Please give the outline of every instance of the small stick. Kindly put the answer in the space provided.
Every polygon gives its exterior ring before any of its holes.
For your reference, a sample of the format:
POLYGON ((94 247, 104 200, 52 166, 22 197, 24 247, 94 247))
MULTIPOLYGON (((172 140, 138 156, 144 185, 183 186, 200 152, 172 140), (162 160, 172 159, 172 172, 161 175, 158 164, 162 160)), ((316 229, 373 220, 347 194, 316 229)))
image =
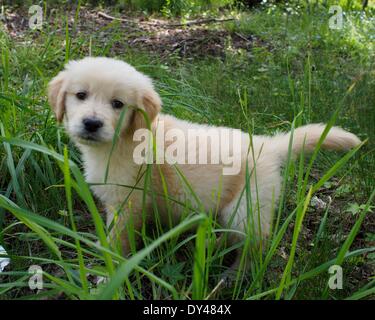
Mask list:
POLYGON ((121 18, 114 17, 107 14, 103 12, 98 12, 98 16, 101 17, 102 17, 108 20, 114 20, 118 21, 131 23, 136 24, 140 23, 139 22, 132 20, 121 18))
POLYGON ((216 292, 224 283, 226 281, 223 279, 221 279, 215 287, 207 297, 205 300, 209 300, 216 292))
POLYGON ((252 42, 251 41, 241 34, 237 32, 235 32, 236 35, 242 39, 248 42, 252 42))
POLYGON ((199 20, 190 21, 185 23, 167 24, 159 23, 155 23, 142 21, 138 21, 121 18, 114 17, 107 14, 103 12, 98 12, 98 16, 110 20, 114 20, 128 23, 137 24, 144 24, 152 26, 167 27, 177 27, 188 26, 204 24, 211 23, 219 23, 236 20, 234 18, 218 19, 213 18, 209 19, 199 20))
POLYGON ((163 26, 172 27, 187 26, 204 24, 211 23, 220 23, 229 21, 233 21, 236 19, 232 18, 220 19, 211 18, 211 19, 198 20, 190 21, 185 23, 175 24, 167 24, 163 26))

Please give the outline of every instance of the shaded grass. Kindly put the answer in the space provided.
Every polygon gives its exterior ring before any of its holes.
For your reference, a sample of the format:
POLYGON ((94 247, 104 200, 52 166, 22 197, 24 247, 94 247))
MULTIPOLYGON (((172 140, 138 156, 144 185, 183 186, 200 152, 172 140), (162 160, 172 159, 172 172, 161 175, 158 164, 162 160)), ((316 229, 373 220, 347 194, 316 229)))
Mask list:
MULTIPOLYGON (((246 246, 252 259, 249 273, 238 272, 234 288, 217 288, 218 276, 224 269, 224 256, 235 250, 235 245, 226 249, 225 240, 215 247, 217 234, 232 232, 217 225, 212 212, 191 217, 191 204, 185 203, 187 219, 169 232, 157 224, 151 232, 147 225, 142 230, 144 248, 127 261, 115 249, 109 248, 106 238, 107 231, 100 217, 100 212, 80 172, 80 157, 61 128, 57 128, 46 101, 45 89, 47 81, 61 69, 66 59, 83 57, 90 49, 93 55, 103 54, 95 33, 89 39, 70 30, 65 18, 61 19, 62 34, 49 27, 48 31, 26 35, 26 39, 33 39, 34 43, 27 48, 4 33, 0 33, 1 51, 1 95, 0 202, 0 236, 12 259, 11 267, 0 287, 1 298, 39 298, 28 290, 26 269, 32 264, 41 264, 44 270, 48 297, 53 298, 62 292, 64 297, 85 299, 96 298, 156 299, 217 298, 257 299, 262 298, 366 298, 374 293, 374 285, 369 276, 340 291, 327 291, 328 267, 336 263, 344 266, 345 276, 350 278, 354 269, 370 263, 365 256, 374 250, 373 243, 362 241, 360 246, 349 250, 361 227, 373 234, 373 216, 369 212, 374 194, 374 109, 373 44, 369 37, 370 25, 354 17, 346 29, 334 33, 326 27, 326 17, 323 12, 307 13, 286 18, 280 9, 270 13, 263 10, 241 15, 239 25, 225 25, 229 30, 261 39, 250 51, 234 51, 229 48, 225 59, 211 58, 191 61, 173 57, 166 61, 155 55, 146 55, 133 51, 124 43, 124 53, 118 56, 154 77, 164 103, 165 112, 194 121, 241 128, 252 134, 267 134, 312 122, 327 122, 339 124, 359 134, 362 139, 369 138, 369 143, 356 154, 352 152, 346 155, 314 153, 307 165, 304 155, 296 162, 288 161, 284 175, 283 193, 275 224, 274 237, 261 248, 250 249, 249 237, 237 246, 246 246), (337 203, 335 197, 321 219, 312 231, 314 249, 309 248, 303 234, 308 215, 322 215, 313 208, 307 213, 311 191, 318 192, 336 175, 341 185, 349 185, 353 192, 345 195, 345 201, 366 204, 361 212, 349 219, 344 206, 337 203), (87 278, 88 274, 105 277, 113 275, 108 284, 97 285, 87 278), (181 232, 195 224, 198 229, 187 234, 181 232), (319 178, 312 177, 312 167, 319 172, 319 178)), ((121 38, 121 33, 114 28, 111 35, 113 39, 121 38)), ((243 196, 248 196, 251 190, 246 189, 243 196)))

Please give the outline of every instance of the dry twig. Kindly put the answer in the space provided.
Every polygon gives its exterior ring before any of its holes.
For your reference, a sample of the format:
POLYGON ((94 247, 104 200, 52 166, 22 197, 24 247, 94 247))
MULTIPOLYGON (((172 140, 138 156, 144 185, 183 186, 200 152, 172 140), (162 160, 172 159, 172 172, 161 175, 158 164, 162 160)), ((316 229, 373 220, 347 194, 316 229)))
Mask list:
POLYGON ((185 22, 187 23, 175 23, 171 24, 157 23, 143 21, 135 20, 131 20, 123 18, 119 18, 111 16, 103 12, 98 12, 98 16, 104 18, 108 20, 112 20, 133 24, 145 24, 150 26, 167 27, 165 28, 174 27, 179 27, 197 25, 205 24, 210 23, 220 23, 225 22, 232 21, 236 20, 234 18, 216 19, 217 18, 203 19, 196 20, 185 22))

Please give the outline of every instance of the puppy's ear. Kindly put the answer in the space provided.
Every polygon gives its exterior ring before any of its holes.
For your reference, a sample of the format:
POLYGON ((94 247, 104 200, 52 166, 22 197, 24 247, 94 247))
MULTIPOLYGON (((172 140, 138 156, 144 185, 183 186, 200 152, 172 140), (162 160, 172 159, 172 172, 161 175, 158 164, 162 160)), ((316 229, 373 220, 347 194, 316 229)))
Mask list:
POLYGON ((55 114, 57 121, 60 122, 64 119, 63 118, 65 110, 65 97, 66 93, 64 87, 65 87, 66 77, 66 72, 62 70, 57 76, 52 79, 48 85, 48 100, 55 114))
MULTIPOLYGON (((143 109, 146 113, 151 123, 153 122, 157 115, 161 111, 162 102, 157 92, 152 89, 143 92, 138 99, 138 108, 143 109)), ((136 129, 143 128, 147 128, 147 124, 143 113, 136 109, 134 117, 134 128, 136 129)))

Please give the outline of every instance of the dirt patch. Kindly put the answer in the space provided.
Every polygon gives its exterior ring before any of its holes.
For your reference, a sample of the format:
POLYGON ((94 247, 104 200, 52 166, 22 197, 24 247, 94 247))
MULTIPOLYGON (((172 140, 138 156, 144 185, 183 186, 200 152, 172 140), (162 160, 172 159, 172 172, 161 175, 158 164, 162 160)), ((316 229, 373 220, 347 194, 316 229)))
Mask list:
MULTIPOLYGON (((228 31, 223 28, 224 23, 234 23, 228 19, 208 19, 197 22, 201 23, 182 26, 180 21, 155 19, 146 20, 142 18, 137 19, 121 17, 122 21, 105 18, 99 12, 91 9, 81 8, 76 22, 74 9, 67 13, 70 37, 74 39, 75 37, 83 34, 91 37, 105 47, 111 44, 110 52, 118 54, 130 48, 159 55, 163 58, 173 55, 190 58, 200 58, 209 56, 224 57, 228 53, 240 50, 250 51, 253 46, 265 46, 265 42, 253 35, 247 35, 228 31)), ((28 21, 29 13, 22 8, 5 11, 1 21, 7 33, 16 40, 22 41, 28 35, 36 39, 47 28, 61 35, 65 35, 65 18, 58 9, 53 9, 48 12, 47 17, 43 24, 42 30, 30 30, 28 21)))
POLYGON ((186 57, 198 57, 213 56, 224 57, 227 52, 234 51, 241 49, 248 51, 250 50, 256 41, 253 36, 246 38, 236 34, 232 34, 226 31, 220 30, 212 30, 201 28, 191 30, 186 30, 179 29, 162 31, 150 36, 142 38, 137 38, 131 41, 130 40, 130 45, 139 47, 140 50, 145 50, 155 52, 157 52, 163 56, 177 53, 179 56, 186 57))

